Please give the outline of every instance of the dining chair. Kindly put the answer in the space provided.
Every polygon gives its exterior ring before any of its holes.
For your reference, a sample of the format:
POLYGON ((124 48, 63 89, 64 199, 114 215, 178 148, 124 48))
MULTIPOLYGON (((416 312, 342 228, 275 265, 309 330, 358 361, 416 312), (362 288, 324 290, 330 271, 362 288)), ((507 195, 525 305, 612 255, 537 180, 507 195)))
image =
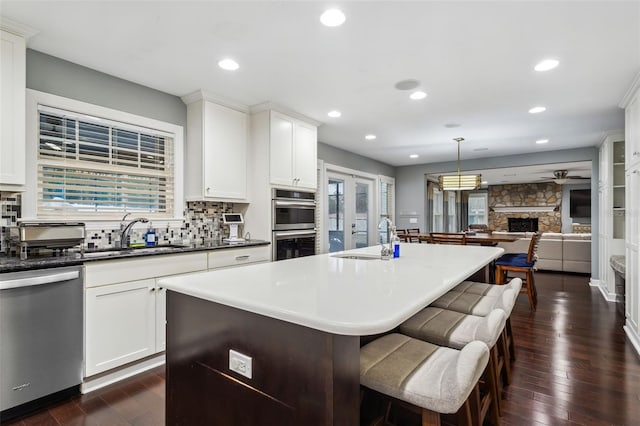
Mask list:
POLYGON ((431 232, 430 237, 431 243, 436 244, 447 244, 462 245, 466 245, 466 238, 465 234, 457 233, 447 233, 431 232))
POLYGON ((406 230, 406 232, 405 237, 406 235, 405 241, 411 243, 420 243, 419 235, 420 233, 420 229, 418 228, 411 228, 406 230))
POLYGON ((537 258, 536 253, 542 232, 536 232, 531 239, 527 253, 506 253, 495 261, 495 270, 496 284, 504 284, 508 279, 509 272, 520 273, 524 274, 522 285, 520 292, 528 294, 531 310, 535 312, 537 304, 537 290, 535 286, 534 275, 535 266, 537 258))
POLYGON ((484 224, 471 224, 468 226, 469 230, 475 231, 486 232, 488 231, 488 225, 484 224))

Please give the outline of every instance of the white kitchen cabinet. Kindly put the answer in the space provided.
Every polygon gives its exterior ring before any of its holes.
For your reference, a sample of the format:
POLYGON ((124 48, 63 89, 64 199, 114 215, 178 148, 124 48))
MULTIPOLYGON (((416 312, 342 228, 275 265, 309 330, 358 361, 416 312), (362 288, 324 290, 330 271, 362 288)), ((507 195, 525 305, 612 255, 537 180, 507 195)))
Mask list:
POLYGON ((625 250, 625 198, 624 159, 625 145, 624 134, 617 133, 607 136, 599 151, 600 165, 599 194, 599 284, 602 290, 610 300, 615 300, 615 274, 608 261, 612 255, 623 255, 625 250))
POLYGON ((302 188, 315 190, 317 186, 316 178, 317 160, 317 127, 275 111, 270 111, 270 182, 274 185, 302 188))
POLYGON ((635 95, 631 99, 625 109, 626 156, 627 169, 633 166, 640 165, 640 92, 636 91, 635 95))
POLYGON ((86 289, 85 346, 85 377, 91 376, 156 353, 156 297, 155 292, 156 286, 154 278, 86 289))
POLYGON ((191 272, 203 271, 207 269, 207 252, 202 252, 168 255, 160 255, 138 258, 87 262, 85 269, 85 377, 89 377, 166 350, 165 332, 166 326, 166 290, 158 285, 158 280, 167 276, 191 272))
POLYGON ((633 344, 637 352, 640 353, 640 73, 639 72, 620 105, 625 108, 625 138, 626 142, 625 165, 626 226, 625 239, 625 301, 626 323, 624 328, 628 338, 633 344))
POLYGON ((208 252, 208 268, 211 269, 226 268, 240 266, 255 263, 267 262, 271 260, 271 250, 270 246, 257 246, 253 247, 239 248, 220 250, 216 250, 208 252))
POLYGON ((24 191, 26 165, 25 160, 25 99, 26 77, 26 47, 24 38, 6 31, 1 31, 0 58, 0 153, 0 190, 15 191, 24 191))
POLYGON ((185 193, 187 199, 200 200, 224 200, 245 201, 247 197, 247 163, 248 125, 246 112, 216 103, 206 99, 206 95, 201 92, 182 98, 187 105, 187 137, 185 169, 185 193))

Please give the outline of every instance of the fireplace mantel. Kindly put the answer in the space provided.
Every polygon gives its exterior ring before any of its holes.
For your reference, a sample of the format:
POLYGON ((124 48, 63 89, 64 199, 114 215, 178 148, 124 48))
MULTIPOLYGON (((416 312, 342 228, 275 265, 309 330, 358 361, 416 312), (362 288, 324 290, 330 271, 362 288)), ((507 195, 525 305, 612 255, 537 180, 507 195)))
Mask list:
POLYGON ((496 212, 551 212, 555 210, 559 206, 506 206, 504 207, 492 207, 491 209, 496 212))

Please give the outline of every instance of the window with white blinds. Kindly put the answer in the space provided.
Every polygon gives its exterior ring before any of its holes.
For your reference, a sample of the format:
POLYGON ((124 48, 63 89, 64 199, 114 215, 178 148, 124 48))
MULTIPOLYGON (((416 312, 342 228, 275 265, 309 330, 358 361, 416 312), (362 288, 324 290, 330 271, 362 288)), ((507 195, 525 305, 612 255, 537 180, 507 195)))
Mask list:
POLYGON ((151 129, 39 105, 38 110, 39 139, 37 161, 37 209, 38 217, 45 218, 73 217, 89 219, 94 216, 99 218, 118 217, 127 212, 143 213, 148 217, 172 217, 174 207, 174 135, 151 129))

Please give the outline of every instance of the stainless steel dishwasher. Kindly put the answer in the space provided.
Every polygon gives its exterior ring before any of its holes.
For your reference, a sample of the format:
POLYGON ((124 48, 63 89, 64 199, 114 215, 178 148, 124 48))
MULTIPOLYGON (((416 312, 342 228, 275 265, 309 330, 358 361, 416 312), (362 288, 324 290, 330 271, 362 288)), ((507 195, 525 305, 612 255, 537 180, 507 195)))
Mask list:
POLYGON ((12 417, 22 408, 34 409, 39 404, 59 396, 78 392, 82 377, 83 345, 83 296, 82 267, 66 267, 0 274, 0 378, 0 407, 2 420, 12 417))

